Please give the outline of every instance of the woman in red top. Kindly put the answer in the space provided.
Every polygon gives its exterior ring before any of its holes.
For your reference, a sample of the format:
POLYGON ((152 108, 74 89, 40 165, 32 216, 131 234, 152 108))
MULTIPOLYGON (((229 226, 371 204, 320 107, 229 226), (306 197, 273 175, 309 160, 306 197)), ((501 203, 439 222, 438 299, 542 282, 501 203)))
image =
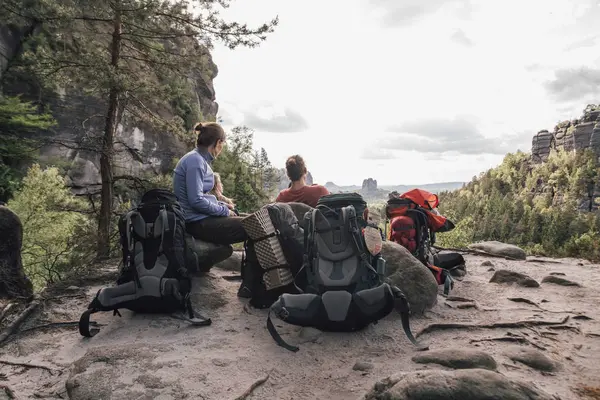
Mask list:
POLYGON ((316 207, 317 201, 321 196, 331 194, 324 186, 315 184, 311 185, 306 185, 307 168, 302 157, 298 155, 293 155, 286 160, 286 169, 287 175, 292 182, 289 188, 281 191, 275 201, 284 203, 295 202, 303 203, 312 207, 316 207))

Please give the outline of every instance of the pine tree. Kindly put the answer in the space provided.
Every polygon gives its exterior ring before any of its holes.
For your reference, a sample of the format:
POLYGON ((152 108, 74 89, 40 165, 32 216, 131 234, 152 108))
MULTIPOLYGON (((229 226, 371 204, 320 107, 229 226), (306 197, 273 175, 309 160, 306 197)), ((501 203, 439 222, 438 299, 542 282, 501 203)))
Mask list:
POLYGON ((11 197, 18 186, 18 180, 23 177, 21 169, 25 164, 35 160, 37 151, 37 142, 23 136, 40 131, 45 131, 55 125, 56 121, 47 112, 41 111, 30 102, 23 101, 18 97, 0 96, 0 200, 6 202, 11 197))
POLYGON ((171 133, 181 133, 183 129, 182 121, 165 121, 156 111, 164 100, 173 96, 173 83, 187 80, 191 71, 202 70, 215 39, 233 50, 239 46, 254 47, 260 44, 279 22, 277 18, 256 28, 250 28, 245 24, 225 21, 220 16, 218 7, 229 7, 230 0, 177 0, 173 1, 153 0, 51 0, 33 3, 29 0, 5 0, 1 7, 23 26, 41 28, 41 34, 27 37, 32 43, 22 51, 20 66, 36 73, 48 87, 55 85, 67 90, 78 91, 84 90, 85 94, 100 99, 104 107, 104 128, 100 134, 90 139, 90 147, 99 153, 102 185, 98 229, 98 258, 104 258, 109 255, 114 176, 113 171, 116 128, 124 117, 161 126, 171 133))

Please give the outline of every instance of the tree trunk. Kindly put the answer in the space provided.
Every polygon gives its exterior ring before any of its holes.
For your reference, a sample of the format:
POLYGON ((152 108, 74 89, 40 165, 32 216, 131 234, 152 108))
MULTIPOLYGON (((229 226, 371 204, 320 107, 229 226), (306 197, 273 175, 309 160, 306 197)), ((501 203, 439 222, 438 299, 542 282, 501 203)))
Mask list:
MULTIPOLYGON (((119 99, 120 89, 116 80, 113 79, 110 90, 109 95, 102 149, 100 157, 100 170, 102 182, 101 193, 101 202, 98 226, 98 238, 97 259, 107 259, 110 255, 110 232, 112 212, 113 192, 113 162, 114 138, 118 121, 119 99)), ((112 39, 111 50, 111 59, 112 73, 116 74, 118 70, 118 65, 120 57, 121 33, 121 19, 120 10, 116 9, 112 39)))

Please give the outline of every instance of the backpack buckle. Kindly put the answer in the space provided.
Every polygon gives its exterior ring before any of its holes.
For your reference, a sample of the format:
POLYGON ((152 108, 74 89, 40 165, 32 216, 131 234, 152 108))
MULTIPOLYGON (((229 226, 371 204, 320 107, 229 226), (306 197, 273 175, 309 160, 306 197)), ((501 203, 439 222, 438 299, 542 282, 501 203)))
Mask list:
POLYGON ((283 306, 277 314, 280 319, 284 320, 288 318, 289 316, 290 315, 288 310, 284 307, 283 306))

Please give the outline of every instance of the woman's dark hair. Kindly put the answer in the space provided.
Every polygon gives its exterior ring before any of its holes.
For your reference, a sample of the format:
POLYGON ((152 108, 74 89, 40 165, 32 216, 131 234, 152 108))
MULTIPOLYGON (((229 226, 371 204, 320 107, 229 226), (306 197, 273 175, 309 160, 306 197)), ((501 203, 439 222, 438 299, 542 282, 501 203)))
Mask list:
POLYGON ((208 147, 215 144, 220 140, 225 140, 226 136, 224 129, 216 122, 208 122, 204 123, 197 123, 194 127, 194 131, 198 134, 196 144, 200 147, 208 147))
POLYGON ((303 175, 307 173, 306 165, 302 157, 298 155, 294 155, 289 157, 286 161, 286 169, 287 175, 291 181, 298 181, 303 175))

